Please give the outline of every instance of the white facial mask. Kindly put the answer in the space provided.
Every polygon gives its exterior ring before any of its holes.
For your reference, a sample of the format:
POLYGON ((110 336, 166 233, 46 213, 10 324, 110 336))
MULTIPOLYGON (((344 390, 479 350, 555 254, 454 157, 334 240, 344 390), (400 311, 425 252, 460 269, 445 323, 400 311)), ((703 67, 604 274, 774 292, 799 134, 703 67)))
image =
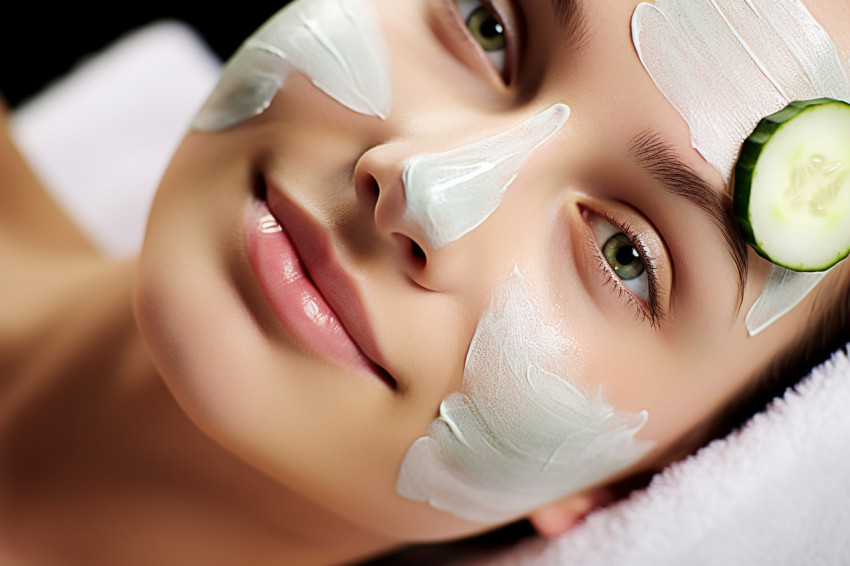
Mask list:
POLYGON ((386 118, 390 112, 391 98, 391 84, 386 49, 379 25, 371 9, 364 0, 297 0, 278 12, 245 42, 227 64, 216 88, 192 124, 195 129, 207 131, 221 130, 238 124, 264 111, 271 103, 278 90, 282 88, 291 72, 297 70, 309 77, 316 86, 349 109, 362 114, 386 118))
MULTIPOLYGON (((733 169, 743 143, 761 119, 783 108, 793 101, 826 97, 850 102, 850 86, 832 41, 799 0, 657 0, 654 4, 642 3, 636 8, 632 21, 633 41, 644 66, 660 90, 688 123, 693 146, 719 171, 727 183, 731 181, 733 169)), ((773 265, 761 296, 748 315, 746 323, 751 336, 761 331, 799 303, 824 275, 792 272, 773 265)))
POLYGON ((455 241, 473 230, 486 220, 498 207, 505 193, 533 152, 555 135, 566 122, 571 111, 564 104, 556 104, 544 112, 511 130, 471 145, 443 153, 418 156, 407 161, 403 174, 406 202, 405 216, 421 228, 429 246, 436 249, 455 241))
POLYGON ((583 356, 574 343, 540 316, 546 310, 536 303, 523 277, 517 269, 495 294, 488 310, 480 320, 467 355, 461 391, 450 394, 440 405, 440 416, 431 423, 425 436, 416 440, 404 457, 397 482, 397 493, 468 520, 491 523, 517 518, 544 504, 594 484, 635 463, 650 450, 654 444, 633 439, 648 417, 647 413, 617 412, 603 400, 598 389, 588 394, 578 388, 584 369, 583 356))

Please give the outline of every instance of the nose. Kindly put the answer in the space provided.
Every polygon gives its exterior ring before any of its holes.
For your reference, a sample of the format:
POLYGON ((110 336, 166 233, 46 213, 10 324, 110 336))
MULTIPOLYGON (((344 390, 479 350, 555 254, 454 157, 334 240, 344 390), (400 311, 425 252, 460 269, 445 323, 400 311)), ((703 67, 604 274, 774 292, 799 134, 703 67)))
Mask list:
POLYGON ((408 205, 405 193, 404 176, 405 167, 411 155, 416 153, 412 145, 405 142, 391 142, 373 147, 361 156, 355 170, 355 189, 359 198, 365 202, 371 202, 374 207, 374 221, 378 235, 393 256, 399 267, 414 284, 431 291, 449 291, 457 285, 463 271, 464 245, 434 246, 420 223, 408 213, 408 205))
POLYGON ((428 288, 451 286, 460 270, 454 271, 455 265, 472 259, 458 242, 488 219, 500 205, 503 197, 533 152, 556 134, 569 118, 569 107, 557 104, 523 123, 491 137, 443 152, 418 154, 405 150, 406 142, 398 142, 371 148, 358 163, 356 178, 360 191, 370 191, 376 200, 375 219, 379 231, 394 242, 404 267, 413 280, 428 288), (439 255, 441 264, 437 267, 434 261, 439 255))

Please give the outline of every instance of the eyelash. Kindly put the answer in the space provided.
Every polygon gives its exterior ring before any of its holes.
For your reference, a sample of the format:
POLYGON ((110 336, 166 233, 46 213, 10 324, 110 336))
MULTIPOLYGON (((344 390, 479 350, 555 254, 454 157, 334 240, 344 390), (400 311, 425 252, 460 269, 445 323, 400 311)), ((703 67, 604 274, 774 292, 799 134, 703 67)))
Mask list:
POLYGON ((633 229, 628 222, 619 222, 607 215, 596 213, 602 218, 609 222, 628 238, 638 252, 647 275, 649 305, 636 297, 624 284, 608 263, 602 253, 599 242, 592 235, 588 239, 591 249, 597 261, 597 265, 603 278, 604 285, 610 286, 612 292, 616 292, 620 301, 630 304, 635 308, 636 316, 649 322, 652 327, 657 327, 663 319, 663 314, 660 309, 659 291, 656 260, 650 255, 638 232, 633 229))

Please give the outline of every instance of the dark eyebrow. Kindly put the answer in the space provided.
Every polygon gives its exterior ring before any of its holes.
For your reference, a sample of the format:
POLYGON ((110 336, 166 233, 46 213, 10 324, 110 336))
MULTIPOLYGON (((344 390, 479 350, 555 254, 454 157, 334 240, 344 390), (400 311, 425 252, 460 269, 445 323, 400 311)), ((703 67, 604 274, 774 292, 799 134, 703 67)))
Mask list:
POLYGON ((729 194, 717 191, 693 171, 677 154, 671 145, 667 143, 655 132, 645 131, 632 140, 631 151, 636 161, 650 176, 663 185, 670 194, 683 198, 707 214, 720 231, 727 245, 738 272, 738 310, 742 304, 748 269, 748 255, 747 246, 732 212, 732 200, 729 194))
POLYGON ((568 42, 574 45, 581 46, 586 38, 589 27, 587 19, 582 8, 581 0, 551 0, 553 10, 559 26, 563 28, 568 42))

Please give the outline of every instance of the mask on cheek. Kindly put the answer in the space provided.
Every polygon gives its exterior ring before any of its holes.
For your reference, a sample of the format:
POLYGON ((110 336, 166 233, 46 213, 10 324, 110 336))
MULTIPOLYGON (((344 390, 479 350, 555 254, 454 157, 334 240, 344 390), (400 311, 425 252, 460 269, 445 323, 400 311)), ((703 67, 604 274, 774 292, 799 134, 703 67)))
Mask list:
POLYGON ((599 390, 588 393, 579 389, 584 367, 583 356, 574 343, 541 317, 543 309, 536 305, 522 275, 516 269, 507 282, 496 291, 488 309, 480 320, 467 355, 461 391, 450 394, 440 405, 440 416, 429 425, 427 435, 416 440, 404 457, 397 482, 397 492, 406 498, 421 501, 462 518, 485 523, 495 523, 517 518, 544 504, 597 483, 640 460, 655 444, 633 439, 648 417, 647 413, 618 412, 605 402, 599 390))
POLYGON ((291 72, 298 71, 309 77, 317 87, 346 107, 361 114, 385 118, 389 115, 391 103, 391 86, 386 48, 377 19, 364 0, 297 0, 278 12, 245 42, 226 65, 217 86, 192 123, 196 130, 215 131, 234 126, 263 112, 271 103, 278 90, 282 88, 291 72))

